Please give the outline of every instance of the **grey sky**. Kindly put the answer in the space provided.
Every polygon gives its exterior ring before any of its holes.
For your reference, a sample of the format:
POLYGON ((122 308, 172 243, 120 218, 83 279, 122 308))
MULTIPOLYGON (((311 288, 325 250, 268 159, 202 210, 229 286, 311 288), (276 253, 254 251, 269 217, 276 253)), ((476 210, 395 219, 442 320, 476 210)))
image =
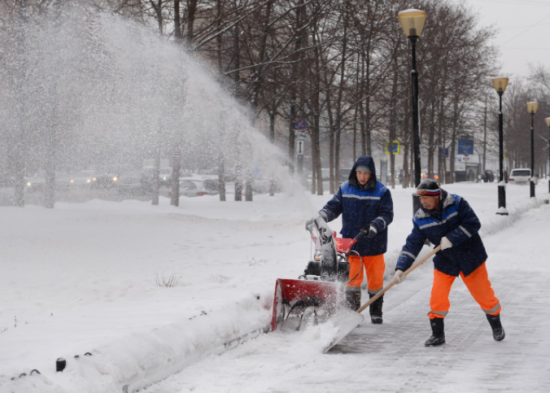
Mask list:
POLYGON ((529 76, 529 65, 535 66, 543 65, 550 69, 550 0, 452 0, 458 3, 464 3, 475 12, 479 14, 480 24, 485 26, 494 25, 498 31, 496 38, 493 42, 500 51, 501 74, 515 78, 529 76))

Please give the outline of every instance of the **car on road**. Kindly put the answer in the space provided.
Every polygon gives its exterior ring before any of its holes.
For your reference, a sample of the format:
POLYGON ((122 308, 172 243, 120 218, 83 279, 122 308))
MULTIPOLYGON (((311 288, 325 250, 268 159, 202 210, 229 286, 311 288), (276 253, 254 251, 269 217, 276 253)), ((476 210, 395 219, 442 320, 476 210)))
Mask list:
POLYGON ((159 176, 160 186, 170 187, 172 183, 172 178, 171 180, 172 174, 172 169, 170 168, 160 168, 159 172, 159 176))
POLYGON ((130 195, 143 195, 147 192, 147 188, 144 184, 143 179, 143 173, 140 171, 131 171, 129 172, 125 172, 121 174, 119 180, 118 178, 117 191, 119 194, 130 195))
POLYGON ((44 171, 40 171, 26 179, 26 187, 27 191, 33 192, 37 192, 43 190, 45 186, 45 173, 44 171))
POLYGON ((93 177, 91 187, 93 189, 109 189, 113 187, 117 184, 119 176, 115 173, 101 172, 97 172, 93 177))
MULTIPOLYGON (((46 182, 46 172, 42 170, 30 177, 26 179, 26 187, 27 191, 32 192, 36 192, 41 191, 45 188, 46 182)), ((67 190, 70 185, 70 181, 71 177, 67 173, 63 172, 55 172, 55 190, 67 190)))
POLYGON ((530 181, 531 177, 531 170, 528 168, 513 168, 508 179, 508 182, 512 184, 526 184, 530 181))
POLYGON ((69 181, 71 187, 86 188, 91 188, 95 178, 96 172, 92 170, 84 170, 71 174, 69 181))

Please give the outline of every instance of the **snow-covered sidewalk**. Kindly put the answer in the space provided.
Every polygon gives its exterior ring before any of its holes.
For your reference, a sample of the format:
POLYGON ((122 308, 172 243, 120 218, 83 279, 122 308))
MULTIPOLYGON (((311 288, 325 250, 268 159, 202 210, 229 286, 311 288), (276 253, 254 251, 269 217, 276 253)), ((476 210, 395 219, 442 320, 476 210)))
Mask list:
POLYGON ((385 296, 384 325, 375 325, 365 322, 327 355, 321 355, 316 341, 319 337, 310 332, 302 337, 290 338, 272 333, 223 355, 195 365, 161 383, 145 390, 150 393, 195 392, 360 392, 364 391, 383 392, 547 392, 550 381, 550 334, 547 327, 550 322, 550 309, 547 304, 550 294, 550 274, 547 245, 550 232, 550 205, 544 205, 526 212, 514 225, 484 239, 489 254, 488 269, 495 290, 503 306, 502 319, 507 335, 503 342, 494 342, 487 320, 460 279, 456 280, 451 293, 451 310, 446 320, 446 345, 439 348, 425 348, 423 343, 431 333, 427 316, 432 276, 430 263, 420 269, 385 296))
MULTIPOLYGON (((3 273, 0 277, 0 391, 114 392, 148 385, 184 368, 184 372, 148 389, 155 392, 198 391, 294 391, 297 384, 301 390, 334 391, 349 380, 348 388, 379 386, 371 390, 442 391, 441 386, 457 391, 450 382, 440 382, 440 375, 451 377, 462 368, 472 374, 478 386, 483 368, 470 360, 477 359, 490 371, 506 357, 525 358, 533 378, 533 392, 543 379, 542 370, 548 375, 548 362, 531 360, 548 351, 548 333, 536 330, 550 319, 542 306, 550 271, 542 262, 550 215, 544 201, 547 183, 539 184, 537 201, 529 199, 527 187, 508 186, 508 218, 496 215, 496 184, 462 184, 445 187, 466 197, 483 221, 482 235, 489 251, 489 270, 495 288, 506 310, 503 316, 508 338, 496 348, 485 320, 459 280, 455 284, 448 324, 448 344, 440 359, 420 346, 429 332, 426 315, 431 277, 429 263, 386 297, 384 326, 362 325, 330 356, 320 356, 318 343, 323 340, 323 330, 308 332, 301 340, 272 332, 217 357, 245 333, 259 330, 268 322, 275 277, 295 278, 306 265, 311 244, 303 225, 331 196, 257 196, 253 203, 218 202, 215 197, 183 198, 180 208, 150 206, 147 202, 127 201, 122 203, 95 201, 83 204, 61 204, 53 211, 35 207, 2 209, 0 264, 3 273), (55 374, 55 358, 66 357, 68 366, 64 372, 55 374), (176 280, 174 287, 159 286, 157 282, 176 280), (34 369, 42 373, 10 380, 34 369), (533 334, 539 334, 538 345, 533 345, 533 334)), ((388 274, 393 270, 397 255, 411 227, 411 190, 393 189, 396 218, 390 229, 390 244, 386 258, 388 274)), ((514 378, 503 368, 508 380, 499 391, 517 391, 514 378)), ((465 379, 457 386, 460 391, 476 391, 465 379)), ((500 379, 487 374, 487 383, 500 379)), ((340 222, 330 223, 336 231, 340 222)))

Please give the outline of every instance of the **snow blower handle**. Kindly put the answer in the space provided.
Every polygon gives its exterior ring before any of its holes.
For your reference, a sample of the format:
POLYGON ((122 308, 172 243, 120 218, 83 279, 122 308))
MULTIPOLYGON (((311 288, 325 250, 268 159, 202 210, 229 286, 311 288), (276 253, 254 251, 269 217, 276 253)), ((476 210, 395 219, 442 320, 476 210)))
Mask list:
MULTIPOLYGON (((374 296, 367 302, 356 311, 360 313, 363 311, 379 298, 388 290, 392 287, 397 284, 397 279, 394 278, 390 283, 374 296)), ((402 279, 404 278, 414 270, 435 254, 441 249, 441 246, 439 245, 423 258, 419 261, 415 263, 401 275, 402 279)))

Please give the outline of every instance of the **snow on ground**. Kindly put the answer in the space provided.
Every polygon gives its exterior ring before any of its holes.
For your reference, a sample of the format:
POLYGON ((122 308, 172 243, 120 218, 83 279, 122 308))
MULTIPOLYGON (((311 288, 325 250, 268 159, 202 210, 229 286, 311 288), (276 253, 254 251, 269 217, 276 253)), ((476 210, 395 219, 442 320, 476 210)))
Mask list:
MULTIPOLYGON (((550 334, 546 328, 550 315, 546 302, 550 295, 550 268, 546 267, 550 214, 546 181, 539 184, 536 199, 530 199, 528 187, 507 186, 508 217, 496 215, 497 191, 495 183, 461 183, 444 187, 467 198, 483 223, 482 234, 489 254, 488 269, 496 293, 503 305, 503 321, 508 337, 501 343, 493 342, 487 321, 458 278, 451 294, 452 309, 446 320, 447 345, 441 348, 423 348, 423 343, 430 333, 427 317, 432 268, 430 262, 415 271, 405 283, 390 290, 385 298, 383 326, 364 323, 327 355, 321 355, 322 344, 331 333, 323 326, 295 335, 259 332, 268 324, 275 278, 296 278, 303 270, 310 255, 310 240, 303 223, 331 197, 300 194, 256 195, 254 202, 219 202, 216 197, 182 198, 179 208, 170 207, 164 198, 159 208, 140 201, 109 202, 96 200, 81 204, 59 203, 53 211, 37 207, 1 208, 0 237, 0 392, 117 392, 150 386, 148 392, 207 392, 378 391, 423 392, 546 391, 550 378, 550 334), (55 373, 55 359, 65 357, 68 366, 63 373, 55 373), (251 332, 250 341, 240 345, 237 339, 251 332), (28 375, 35 368, 42 374, 28 375), (161 383, 155 383, 181 370, 161 383), (174 286, 161 285, 172 280, 174 286)), ((386 275, 389 281, 400 249, 411 228, 412 189, 394 189, 395 221, 391 225, 386 275)), ((341 225, 338 220, 330 224, 337 231, 341 225)))

